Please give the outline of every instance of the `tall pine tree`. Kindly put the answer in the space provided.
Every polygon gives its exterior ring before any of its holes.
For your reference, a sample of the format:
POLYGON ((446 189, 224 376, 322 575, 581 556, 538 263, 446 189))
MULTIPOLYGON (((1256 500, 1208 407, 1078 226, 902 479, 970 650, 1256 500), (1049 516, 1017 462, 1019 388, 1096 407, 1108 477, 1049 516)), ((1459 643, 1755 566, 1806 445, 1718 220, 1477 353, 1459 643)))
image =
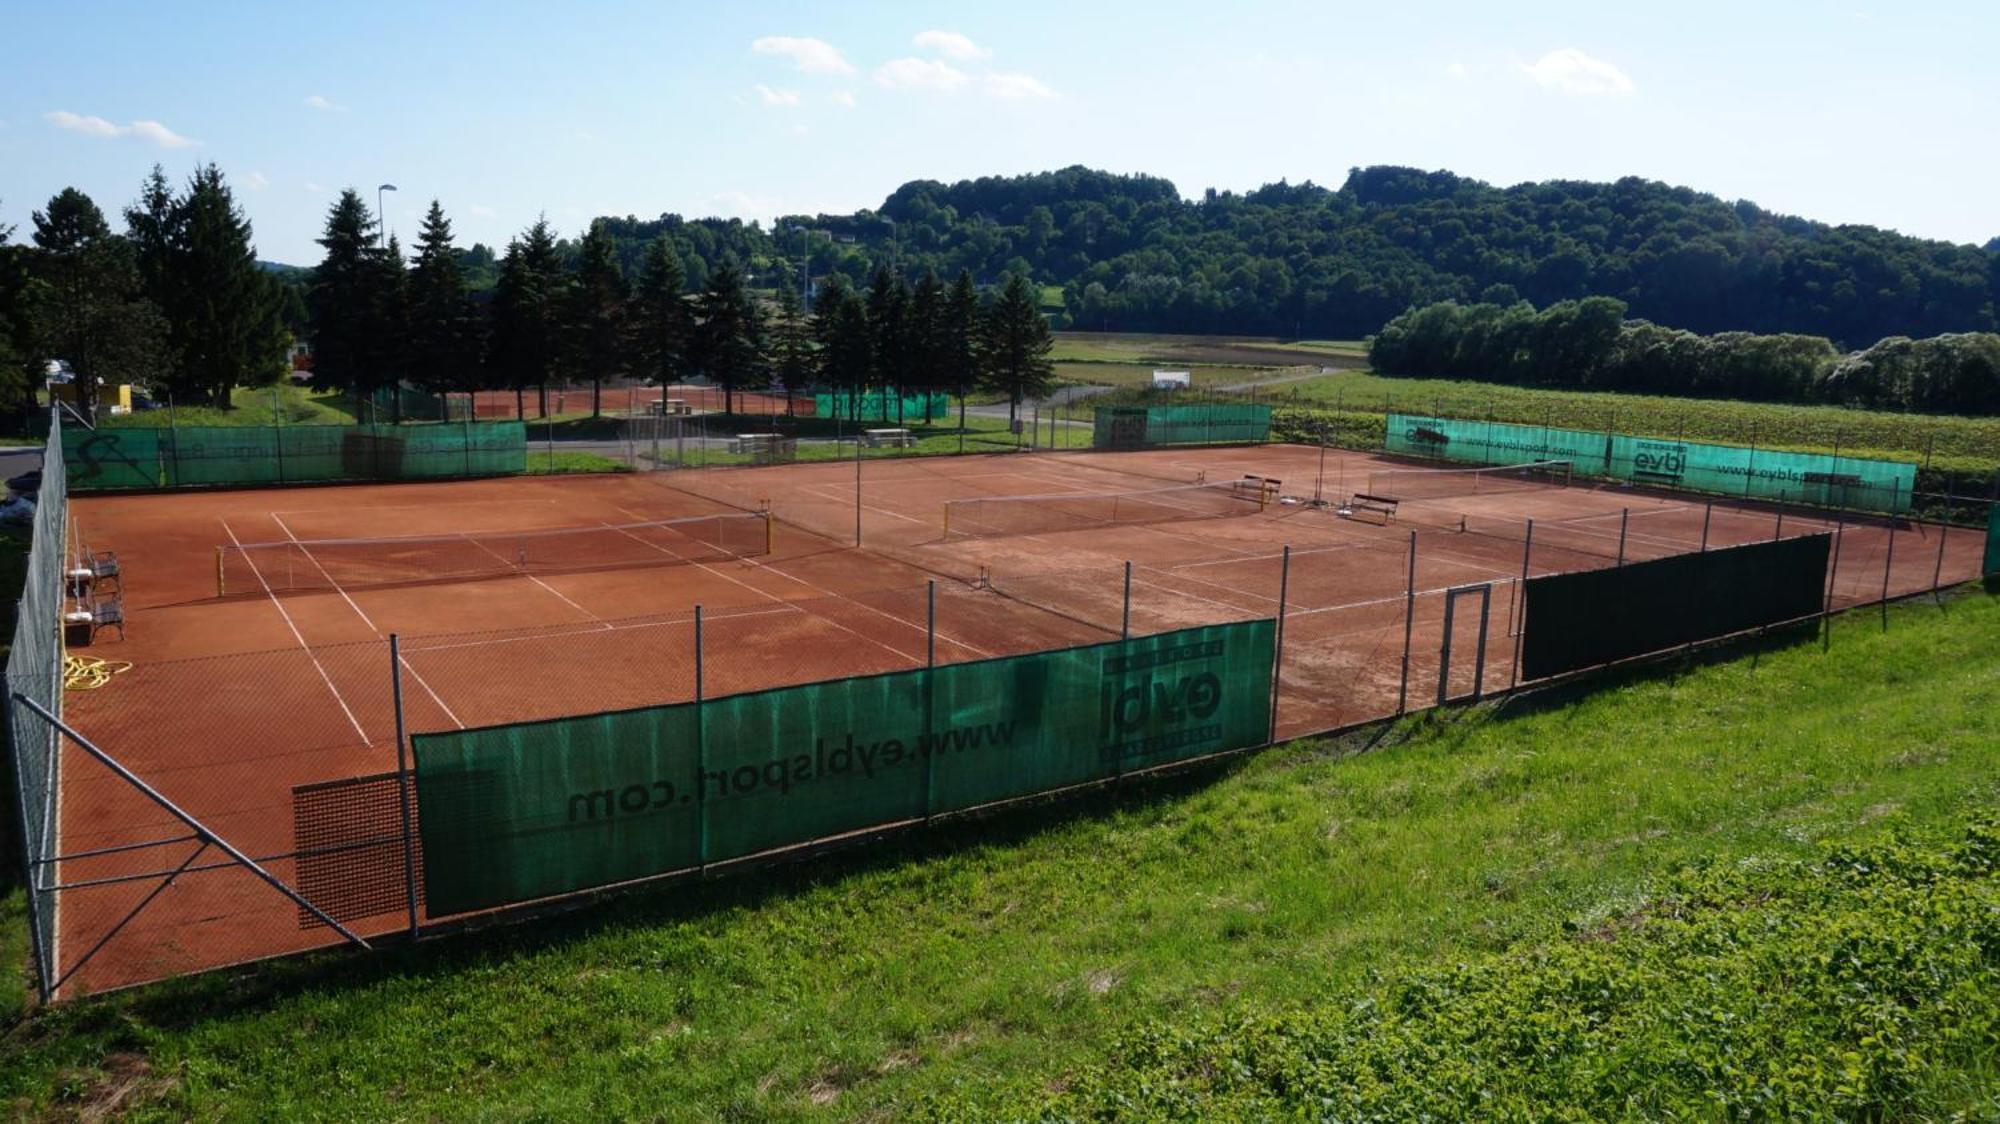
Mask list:
POLYGON ((887 395, 895 391, 899 415, 901 408, 902 391, 908 383, 910 341, 909 310, 911 296, 908 283, 885 266, 878 266, 872 277, 866 301, 868 321, 871 333, 873 368, 871 382, 882 391, 882 418, 888 420, 887 395))
POLYGON ((290 337, 282 322, 282 295, 277 280, 257 267, 251 227, 216 165, 210 164, 195 171, 184 194, 173 203, 167 266, 168 292, 163 308, 169 324, 169 343, 174 356, 169 366, 176 387, 189 399, 228 407, 234 387, 269 385, 282 376, 290 337))
POLYGON ((1054 342, 1047 323, 1038 306, 1037 293, 1025 277, 1014 273, 984 315, 984 380, 987 386, 1006 395, 1010 404, 1010 419, 1018 421, 1021 403, 1028 398, 1040 398, 1048 393, 1054 382, 1053 364, 1048 358, 1054 342))
POLYGON ((439 394, 475 390, 478 382, 479 322, 462 272, 450 222, 434 198, 421 226, 409 280, 408 354, 413 379, 426 389, 439 394))
POLYGON ((592 415, 601 416, 602 383, 606 377, 621 378, 628 374, 631 366, 626 316, 627 290, 611 238, 602 219, 593 222, 578 246, 576 278, 569 292, 567 323, 572 366, 587 374, 592 384, 592 415))
POLYGON ((320 387, 345 389, 358 402, 383 382, 386 357, 383 351, 383 314, 388 302, 382 291, 389 275, 376 239, 376 221, 358 192, 349 188, 331 205, 319 243, 326 252, 314 271, 307 298, 311 322, 314 383, 320 387))
POLYGON ((686 295, 684 270, 671 242, 663 235, 647 245, 627 318, 633 331, 635 372, 641 376, 657 382, 663 389, 680 380, 686 371, 693 330, 693 315, 686 295))
POLYGON ((725 413, 734 414, 734 391, 758 382, 766 370, 762 319, 745 286, 742 269, 730 255, 712 273, 709 284, 696 301, 700 321, 695 331, 695 357, 702 373, 725 389, 725 413))
POLYGON ((981 331, 981 310, 970 272, 962 270, 945 296, 937 332, 936 373, 940 385, 960 397, 960 430, 965 428, 966 398, 978 385, 982 376, 981 331))
POLYGON ((817 345, 818 374, 823 381, 847 394, 850 411, 858 411, 859 397, 873 371, 872 342, 864 301, 852 289, 843 275, 833 273, 820 287, 815 300, 810 332, 817 345))
POLYGON ((163 345, 164 328, 158 311, 146 297, 129 245, 112 233, 100 208, 84 193, 68 187, 52 198, 44 211, 33 212, 35 253, 30 258, 32 274, 42 287, 42 298, 34 302, 33 333, 38 351, 70 363, 79 412, 91 418, 97 402, 99 385, 143 380, 157 365, 163 345))
POLYGON ((561 364, 567 277, 563 269, 555 238, 545 219, 540 219, 510 245, 501 266, 493 304, 492 357, 503 384, 520 392, 530 385, 538 389, 540 416, 548 417, 547 383, 561 364))
POLYGON ((792 402, 794 397, 812 382, 817 362, 810 327, 796 291, 787 284, 778 289, 776 314, 771 322, 770 349, 774 375, 787 391, 787 414, 793 413, 792 402))

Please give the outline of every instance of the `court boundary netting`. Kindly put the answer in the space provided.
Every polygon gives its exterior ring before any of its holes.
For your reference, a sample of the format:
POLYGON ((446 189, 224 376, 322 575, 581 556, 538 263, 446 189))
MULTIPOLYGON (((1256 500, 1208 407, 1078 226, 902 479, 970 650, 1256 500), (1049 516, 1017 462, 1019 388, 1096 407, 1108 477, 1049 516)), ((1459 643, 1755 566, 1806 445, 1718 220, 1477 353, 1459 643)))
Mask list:
POLYGON ((1569 486, 1572 479, 1572 462, 1567 460, 1549 460, 1517 464, 1471 468, 1394 468, 1377 470, 1369 475, 1367 485, 1369 495, 1401 501, 1517 492, 1532 489, 1569 486))
MULTIPOLYGON (((778 745, 819 752, 801 707, 771 707, 771 698, 842 698, 917 722, 925 699, 910 678, 984 663, 1008 671, 966 692, 967 700, 1033 699, 1049 654, 1159 640, 1109 695, 1082 692, 1064 712, 1089 725, 1111 705, 1192 710, 1208 705, 1200 643, 1169 640, 1182 630, 1272 624, 1268 739, 1337 730, 1429 705, 1432 685, 1449 702, 1515 687, 1526 579, 1706 548, 1711 505, 1697 503, 1538 520, 1468 515, 1399 535, 1300 505, 1283 513, 1302 522, 1170 526, 1168 547, 1141 564, 1002 568, 985 591, 965 580, 898 581, 760 602, 485 630, 416 632, 385 639, 143 664, 122 682, 148 682, 147 692, 119 699, 119 685, 77 700, 78 723, 128 707, 127 722, 106 724, 156 759, 197 743, 209 757, 167 756, 170 784, 228 766, 238 772, 213 832, 263 831, 247 855, 362 938, 437 932, 425 917, 437 902, 444 929, 467 916, 447 910, 417 836, 478 828, 453 814, 417 816, 421 782, 408 764, 388 757, 417 738, 452 737, 470 727, 559 723, 566 732, 523 743, 519 762, 553 769, 573 747, 639 746, 677 782, 691 775, 676 728, 729 713, 758 730, 764 749, 728 764, 731 775, 754 764, 761 778, 778 745), (194 693, 220 681, 267 698, 268 730, 240 730, 194 712, 177 728, 148 732, 150 702, 194 693), (516 719, 481 700, 542 692, 516 719), (360 720, 349 730, 325 696, 346 692, 360 720), (673 720, 631 719, 630 713, 682 706, 673 720), (309 772, 255 776, 310 757, 309 772), (1296 549, 1270 535, 1329 536, 1296 549), (1186 542, 1225 542, 1221 552, 1188 551, 1186 542), (312 695, 321 718, 286 702, 312 695), (1649 538, 1642 527, 1653 517, 1671 522, 1649 538)), ((222 966, 202 959, 211 940, 262 940, 257 956, 303 951, 347 938, 300 900, 286 901, 213 852, 178 873, 179 896, 207 907, 224 881, 255 897, 239 915, 210 909, 183 931, 154 922, 176 944, 126 975, 82 976, 62 996, 222 966)), ((1912 575, 1909 523, 1837 523, 1826 609, 1869 603, 1912 575)), ((871 798, 830 798, 823 817, 778 841, 746 836, 695 856, 693 872, 769 853, 749 846, 811 847, 953 811, 906 775, 898 820, 873 816, 871 798)), ((95 937, 81 920, 118 921, 111 903, 136 900, 152 879, 175 877, 180 852, 153 866, 121 868, 118 854, 65 862, 64 913, 76 955, 95 937), (94 885, 93 866, 119 885, 94 885)), ((1825 533, 1832 518, 1737 511, 1716 545, 1825 533)), ((72 845, 93 850, 126 846, 117 823, 91 823, 72 845)), ((665 862, 611 876, 654 879, 690 869, 665 862)), ((479 910, 540 904, 508 892, 479 910)), ((1159 537, 1145 532, 1083 541, 1126 545, 1159 537)), ((460 841, 461 859, 484 856, 475 836, 460 841)), ((561 883, 554 892, 586 900, 595 890, 561 883)), ((627 800, 626 782, 590 789, 627 800)), ((171 818, 149 810, 151 835, 171 818)), ((502 791, 469 791, 473 806, 502 791)), ((1928 591, 1900 583, 1895 595, 1928 591)))
POLYGON ((216 596, 221 597, 314 589, 359 589, 389 585, 444 583, 521 575, 683 565, 765 555, 771 552, 772 532, 769 512, 728 512, 657 520, 533 530, 470 531, 453 534, 219 544, 215 549, 216 596))
POLYGON ((1151 489, 1109 492, 1082 491, 1028 495, 1006 495, 948 500, 944 504, 943 534, 946 539, 1022 535, 1241 515, 1264 511, 1272 499, 1270 483, 1261 479, 1205 482, 1151 489))

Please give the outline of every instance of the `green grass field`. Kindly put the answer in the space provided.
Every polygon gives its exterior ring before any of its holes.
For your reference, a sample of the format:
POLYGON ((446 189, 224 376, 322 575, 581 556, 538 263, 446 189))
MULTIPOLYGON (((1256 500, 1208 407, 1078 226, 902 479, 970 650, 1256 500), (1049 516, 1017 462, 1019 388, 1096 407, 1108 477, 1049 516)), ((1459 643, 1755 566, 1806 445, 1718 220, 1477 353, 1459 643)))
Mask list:
POLYGON ((1187 366, 1280 367, 1307 364, 1315 365, 1350 366, 1366 362, 1366 344, 1353 341, 1291 341, 1268 337, 1247 337, 1066 331, 1057 333, 1051 358, 1058 362, 1147 365, 1184 370, 1187 366))
POLYGON ((1339 373, 1274 390, 1272 401, 1348 411, 1438 413, 1451 416, 1591 429, 1613 428, 1620 432, 1804 451, 1828 451, 1835 446, 1855 456, 1923 462, 1928 454, 1933 467, 1969 473, 1992 473, 2000 463, 2000 418, 1972 418, 1870 411, 1834 406, 1811 406, 1528 388, 1455 380, 1389 378, 1359 371, 1339 373))
MULTIPOLYGON (((923 831, 760 873, 624 896, 580 913, 366 956, 332 955, 201 977, 37 1013, 0 1039, 0 1101, 24 1116, 121 1111, 139 1118, 657 1117, 671 1119, 853 1119, 942 1112, 984 1118, 1115 1085, 1126 1065, 1143 1078, 1215 1043, 1215 1025, 1289 1026, 1376 1000, 1388 980, 1447 978, 1461 961, 1512 969, 1506 952, 1552 946, 1579 932, 1618 935, 1693 864, 1767 865, 1814 857, 1823 843, 1878 840, 1891 826, 1945 825, 2000 798, 2000 597, 1978 594, 1839 618, 1826 651, 1811 636, 1478 709, 1429 714, 1346 741, 1307 740, 1190 773, 923 831)), ((1852 1116, 1919 1115, 1992 1072, 1990 1037, 1957 1043, 1985 1054, 1984 1071, 1947 1048, 1904 1059, 1928 1084, 1852 1110, 1852 1116)), ((1715 1117, 1718 1105, 1687 1098, 1623 1113, 1715 1117)), ((1782 1036, 1740 1064, 1790 1072, 1782 1036)), ((1666 961, 1645 986, 1705 994, 1666 961)), ((1985 987, 1960 998, 1994 1008, 1989 944, 1985 987)), ((1627 1065, 1677 1066, 1675 1057, 1626 1056, 1627 1065)), ((1588 976, 1523 976, 1547 989, 1588 976)))

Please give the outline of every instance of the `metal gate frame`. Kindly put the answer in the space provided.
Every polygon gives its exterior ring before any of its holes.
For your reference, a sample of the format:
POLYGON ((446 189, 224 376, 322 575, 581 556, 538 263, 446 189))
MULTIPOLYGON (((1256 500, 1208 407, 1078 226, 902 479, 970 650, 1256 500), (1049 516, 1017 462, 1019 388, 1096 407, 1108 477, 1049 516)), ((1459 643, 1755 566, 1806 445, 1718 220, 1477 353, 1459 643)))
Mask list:
POLYGON ((1492 583, 1486 582, 1455 587, 1446 591, 1437 693, 1436 697, 1437 705, 1444 706, 1449 700, 1449 685, 1455 606, 1459 597, 1477 595, 1479 599, 1479 625, 1473 687, 1469 699, 1476 702, 1483 697, 1483 681, 1491 603, 1492 583))

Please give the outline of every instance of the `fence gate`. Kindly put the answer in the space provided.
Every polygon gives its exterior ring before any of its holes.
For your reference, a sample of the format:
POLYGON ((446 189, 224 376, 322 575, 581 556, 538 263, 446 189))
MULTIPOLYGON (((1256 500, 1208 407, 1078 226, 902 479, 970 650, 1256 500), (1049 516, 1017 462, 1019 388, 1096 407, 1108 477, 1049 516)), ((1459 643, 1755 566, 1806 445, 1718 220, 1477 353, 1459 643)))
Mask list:
POLYGON ((1476 701, 1482 697, 1492 587, 1490 582, 1452 588, 1446 592, 1436 702, 1442 706, 1453 698, 1469 698, 1476 701), (1456 606, 1460 599, 1477 596, 1477 623, 1471 687, 1469 692, 1452 693, 1452 658, 1456 627, 1456 606))

